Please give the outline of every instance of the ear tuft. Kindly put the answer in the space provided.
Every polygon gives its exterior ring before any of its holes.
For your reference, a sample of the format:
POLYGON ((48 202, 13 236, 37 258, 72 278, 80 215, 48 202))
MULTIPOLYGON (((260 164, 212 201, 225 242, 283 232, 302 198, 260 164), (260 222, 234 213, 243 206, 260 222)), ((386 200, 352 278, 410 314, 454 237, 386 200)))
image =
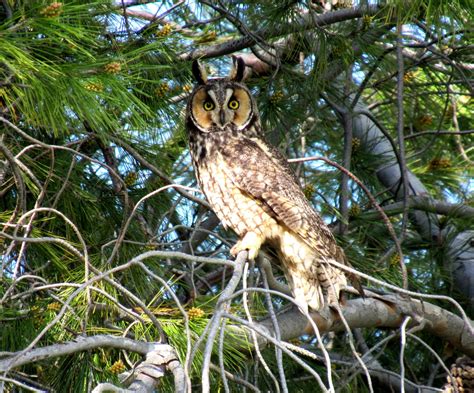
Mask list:
POLYGON ((244 78, 246 65, 244 61, 241 57, 232 56, 233 66, 233 68, 229 76, 230 79, 237 82, 241 82, 244 78))
POLYGON ((194 60, 192 64, 192 72, 198 84, 202 85, 206 84, 207 80, 207 73, 204 66, 197 60, 194 60))

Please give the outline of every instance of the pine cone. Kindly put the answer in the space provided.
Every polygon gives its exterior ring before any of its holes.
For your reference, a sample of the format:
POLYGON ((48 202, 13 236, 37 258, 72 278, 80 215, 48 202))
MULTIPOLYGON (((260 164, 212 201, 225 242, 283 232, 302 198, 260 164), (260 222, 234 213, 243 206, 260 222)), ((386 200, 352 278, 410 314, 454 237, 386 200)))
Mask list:
POLYGON ((461 393, 470 393, 474 392, 474 360, 473 360, 466 356, 464 356, 457 359, 455 363, 451 366, 451 370, 452 379, 449 375, 447 378, 447 383, 444 385, 443 390, 444 393, 454 393, 455 391, 454 380, 456 384, 457 391, 461 393))

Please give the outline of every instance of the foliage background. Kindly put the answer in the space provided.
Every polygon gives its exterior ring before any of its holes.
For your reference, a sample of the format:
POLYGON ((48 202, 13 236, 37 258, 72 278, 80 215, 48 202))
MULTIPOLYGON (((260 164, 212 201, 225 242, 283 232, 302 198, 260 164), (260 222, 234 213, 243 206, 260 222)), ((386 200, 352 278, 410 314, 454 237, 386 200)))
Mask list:
MULTIPOLYGON (((361 186, 338 169, 320 160, 293 164, 308 198, 333 228, 355 269, 398 287, 403 285, 400 256, 406 269, 407 289, 419 293, 446 295, 456 300, 468 312, 472 309, 474 288, 473 213, 472 3, 465 1, 398 1, 349 4, 341 1, 183 1, 141 2, 4 0, 0 9, 0 231, 0 362, 19 350, 52 345, 49 357, 15 368, 1 368, 0 382, 6 390, 22 389, 84 392, 105 381, 118 383, 117 375, 142 358, 133 352, 102 346, 61 356, 54 345, 86 336, 110 334, 153 343, 165 336, 183 364, 188 353, 185 330, 188 323, 194 344, 218 308, 217 299, 233 270, 170 252, 225 259, 236 236, 222 229, 197 190, 189 157, 182 115, 191 85, 191 61, 200 57, 215 76, 228 74, 231 54, 243 57, 249 67, 248 83, 258 100, 266 137, 289 157, 324 156, 352 171, 386 211, 400 243, 403 256, 361 186), (390 171, 395 153, 406 178, 390 171), (431 204, 411 199, 418 194, 431 197, 431 204), (106 279, 92 279, 117 267, 106 279), (391 140, 396 149, 386 150, 384 143, 391 140), (141 257, 143 265, 129 263, 141 257)), ((412 384, 440 388, 447 380, 440 359, 448 366, 465 351, 425 332, 416 333, 433 351, 411 338, 404 349, 405 372, 400 366, 399 330, 374 327, 358 330, 351 333, 326 333, 322 341, 332 355, 334 385, 342 391, 370 391, 362 370, 348 367, 355 359, 348 343, 354 342, 361 354, 391 336, 375 353, 379 367, 397 375, 403 371, 412 384)), ((312 391, 315 379, 292 359, 268 344, 260 358, 236 332, 239 324, 228 320, 222 348, 215 344, 211 361, 241 379, 224 381, 218 371, 211 371, 211 390, 239 390, 243 380, 262 390, 312 391), (266 373, 265 361, 277 377, 266 373)), ((252 293, 248 299, 251 315, 257 320, 269 316, 264 293, 252 293)), ((293 336, 293 344, 318 354, 318 339, 299 330, 293 336)), ((190 372, 194 389, 200 389, 204 347, 198 348, 190 372)), ((242 297, 236 297, 227 312, 248 320, 242 297)), ((327 371, 323 361, 303 358, 324 379, 327 371)), ((261 273, 251 267, 248 286, 264 286, 261 273)), ((273 308, 287 311, 288 301, 272 295, 273 308)), ((374 374, 374 390, 385 389, 391 382, 374 374)), ((173 379, 169 376, 159 380, 164 390, 173 390, 173 379)), ((449 302, 434 299, 432 303, 454 312, 449 302)), ((375 293, 384 287, 364 281, 375 293)), ((275 266, 272 273, 283 284, 282 274, 275 266)))

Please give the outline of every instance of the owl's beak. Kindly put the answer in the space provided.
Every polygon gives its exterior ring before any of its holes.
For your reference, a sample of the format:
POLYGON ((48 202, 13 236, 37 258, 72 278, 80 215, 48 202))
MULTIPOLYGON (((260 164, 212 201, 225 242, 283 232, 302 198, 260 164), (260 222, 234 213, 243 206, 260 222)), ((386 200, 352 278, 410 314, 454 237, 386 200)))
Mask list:
POLYGON ((226 122, 226 115, 224 110, 220 110, 219 115, 219 119, 221 128, 223 128, 225 126, 226 122))

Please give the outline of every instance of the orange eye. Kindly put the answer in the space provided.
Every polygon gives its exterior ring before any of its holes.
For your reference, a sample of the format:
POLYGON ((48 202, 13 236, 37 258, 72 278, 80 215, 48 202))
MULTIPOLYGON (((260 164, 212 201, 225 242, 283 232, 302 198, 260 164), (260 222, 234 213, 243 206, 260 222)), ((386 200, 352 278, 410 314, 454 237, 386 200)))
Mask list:
POLYGON ((237 100, 233 99, 234 100, 229 101, 228 106, 230 109, 235 110, 239 108, 239 102, 237 100))
POLYGON ((205 101, 203 105, 203 107, 206 111, 210 111, 214 109, 215 105, 210 101, 205 101))

